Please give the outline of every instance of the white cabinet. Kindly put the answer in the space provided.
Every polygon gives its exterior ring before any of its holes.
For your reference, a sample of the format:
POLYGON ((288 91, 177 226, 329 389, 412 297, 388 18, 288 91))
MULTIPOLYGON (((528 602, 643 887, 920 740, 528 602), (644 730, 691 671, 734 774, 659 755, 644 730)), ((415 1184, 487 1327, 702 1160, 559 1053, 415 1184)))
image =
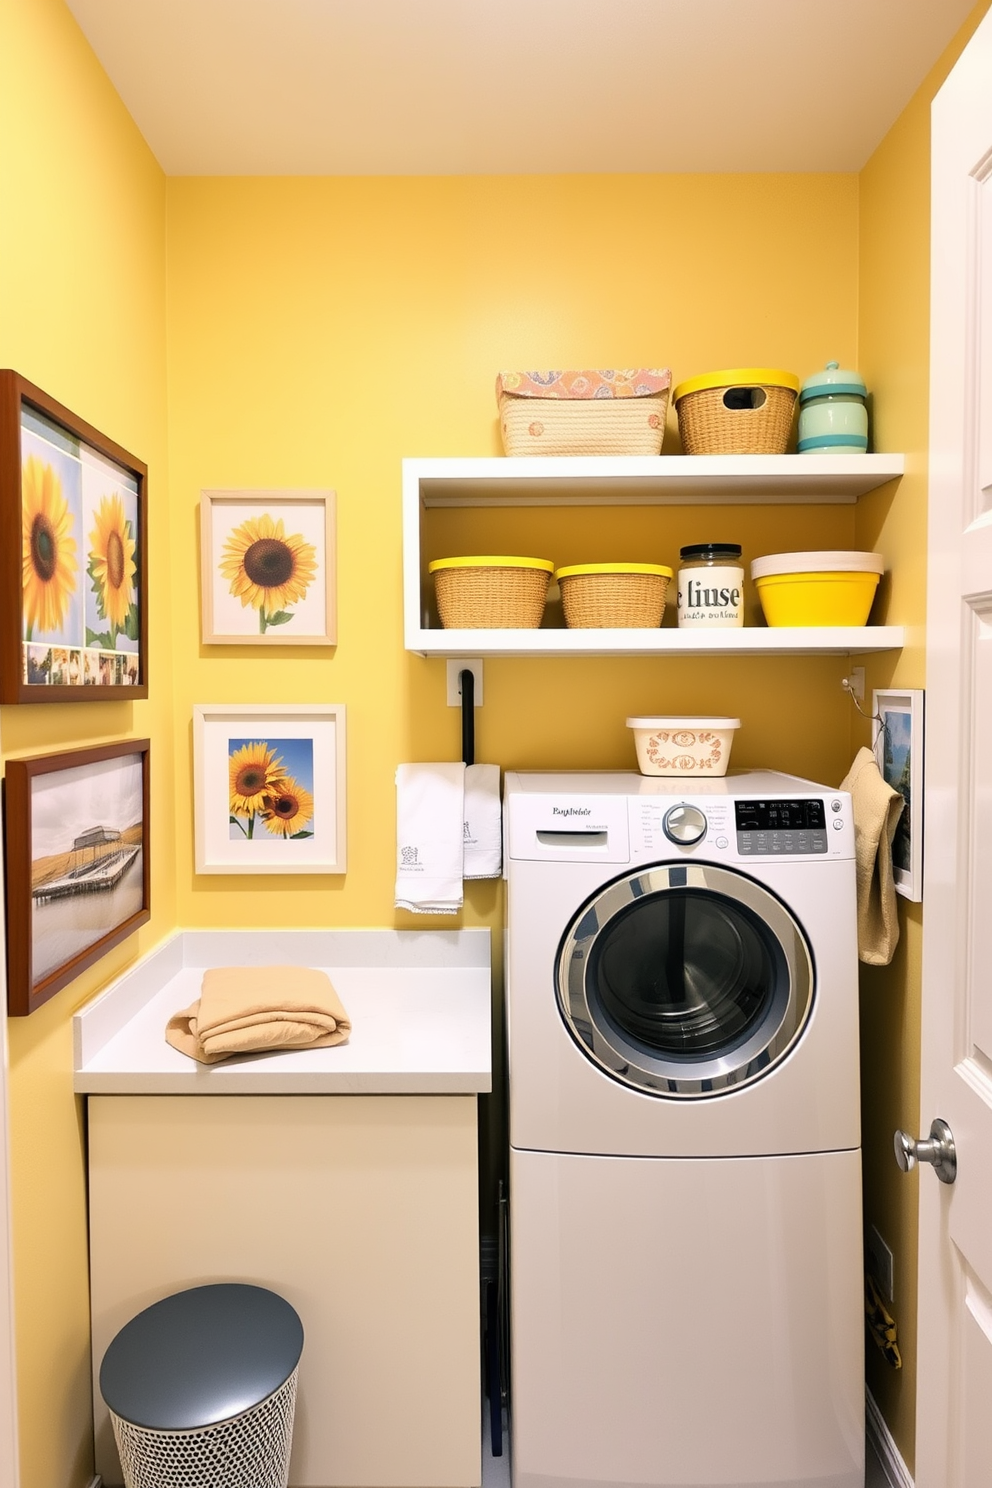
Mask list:
POLYGON ((434 615, 428 560, 465 549, 433 552, 425 533, 425 520, 434 509, 474 507, 490 508, 681 505, 695 506, 845 504, 904 474, 902 455, 783 456, 666 456, 659 458, 504 458, 409 460, 403 462, 404 614, 405 648, 425 656, 777 654, 863 653, 902 647, 904 638, 902 626, 785 629, 750 626, 735 630, 689 632, 666 627, 655 630, 442 630, 434 615))
MULTIPOLYGON (((481 1482, 476 1100, 474 1095, 361 1096, 257 1095, 193 1096, 111 1095, 88 1098, 93 1352, 96 1367, 119 1327, 142 1308, 174 1290, 220 1280, 237 1280, 272 1287, 300 1313, 305 1333, 290 1480, 294 1488, 465 1488, 481 1482)), ((122 1481, 107 1413, 95 1383, 97 1470, 109 1486, 122 1481)))

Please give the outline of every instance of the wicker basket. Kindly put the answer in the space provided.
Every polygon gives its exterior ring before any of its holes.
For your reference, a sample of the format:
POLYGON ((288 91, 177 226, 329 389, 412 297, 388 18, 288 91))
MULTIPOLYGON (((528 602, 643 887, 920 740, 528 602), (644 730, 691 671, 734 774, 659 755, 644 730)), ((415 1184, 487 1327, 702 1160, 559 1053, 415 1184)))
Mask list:
POLYGON ((555 575, 560 587, 565 621, 567 628, 657 628, 661 623, 665 607, 667 590, 674 571, 664 565, 618 564, 583 565, 559 569, 555 575))
POLYGON ((447 629, 538 628, 541 624, 553 562, 536 558, 488 555, 440 559, 429 563, 429 570, 434 576, 437 605, 442 627, 447 629))
POLYGON ((675 388, 674 398, 683 450, 688 455, 723 454, 784 454, 788 446, 796 397, 800 387, 799 379, 787 372, 763 368, 744 368, 724 371, 692 379, 675 388))
POLYGON ((496 383, 504 452, 509 456, 623 456, 660 455, 669 399, 670 373, 665 369, 626 369, 622 371, 593 371, 550 373, 501 373, 496 383))

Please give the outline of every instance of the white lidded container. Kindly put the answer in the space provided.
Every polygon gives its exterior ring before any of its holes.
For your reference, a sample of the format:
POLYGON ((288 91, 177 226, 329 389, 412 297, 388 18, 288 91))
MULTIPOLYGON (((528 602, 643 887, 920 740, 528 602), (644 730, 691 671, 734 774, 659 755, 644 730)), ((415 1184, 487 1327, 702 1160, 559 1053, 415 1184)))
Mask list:
POLYGON ((639 772, 647 776, 721 777, 727 773, 735 730, 740 727, 740 719, 725 717, 696 717, 655 716, 627 718, 626 725, 633 730, 639 772))

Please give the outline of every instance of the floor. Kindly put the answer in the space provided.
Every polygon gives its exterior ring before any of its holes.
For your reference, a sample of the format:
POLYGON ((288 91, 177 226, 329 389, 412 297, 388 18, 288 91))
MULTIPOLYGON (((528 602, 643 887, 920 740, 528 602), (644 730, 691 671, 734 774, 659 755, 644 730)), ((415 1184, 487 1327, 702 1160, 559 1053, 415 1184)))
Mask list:
MULTIPOLYGON (((507 1434, 504 1428, 503 1455, 494 1458, 491 1453, 488 1402, 484 1402, 483 1415, 483 1439, 482 1488, 510 1488, 509 1446, 507 1434)), ((881 1464, 870 1443, 866 1443, 866 1469, 865 1488, 891 1488, 881 1464)))

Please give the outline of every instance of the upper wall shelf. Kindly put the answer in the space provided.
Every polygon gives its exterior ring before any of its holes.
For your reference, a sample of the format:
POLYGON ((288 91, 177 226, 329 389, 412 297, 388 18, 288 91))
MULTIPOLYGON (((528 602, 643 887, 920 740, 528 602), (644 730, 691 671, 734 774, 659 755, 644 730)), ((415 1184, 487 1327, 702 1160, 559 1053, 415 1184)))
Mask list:
POLYGON ((610 501, 625 505, 684 504, 854 504, 859 497, 904 474, 903 455, 864 455, 703 456, 410 459, 403 461, 404 499, 425 507, 597 505, 610 501))
POLYGON ((426 563, 439 554, 424 550, 424 516, 427 508, 484 507, 701 505, 847 505, 905 473, 902 454, 827 456, 723 456, 475 458, 409 459, 403 461, 404 616, 406 649, 424 656, 509 656, 858 654, 900 648, 905 642, 901 626, 877 626, 786 630, 752 626, 734 630, 681 632, 670 627, 656 630, 445 630, 438 628, 426 563))

